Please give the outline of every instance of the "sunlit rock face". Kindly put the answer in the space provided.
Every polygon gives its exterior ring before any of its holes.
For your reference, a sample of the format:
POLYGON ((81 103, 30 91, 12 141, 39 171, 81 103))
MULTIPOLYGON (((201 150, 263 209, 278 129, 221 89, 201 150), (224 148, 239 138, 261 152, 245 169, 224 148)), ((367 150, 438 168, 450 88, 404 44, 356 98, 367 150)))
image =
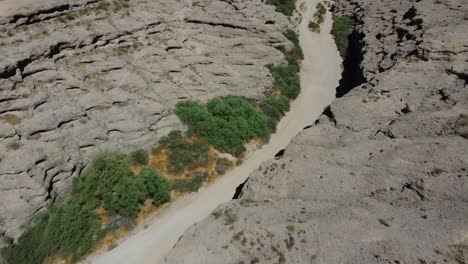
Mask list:
POLYGON ((206 0, 183 1, 167 0, 98 1, 94 0, 54 1, 42 0, 0 13, 0 233, 8 237, 17 237, 35 214, 51 202, 62 199, 70 192, 73 177, 77 177, 96 152, 105 149, 128 151, 140 148, 151 149, 161 136, 174 129, 184 129, 171 110, 178 101, 186 99, 205 101, 215 96, 236 95, 257 99, 263 98, 265 90, 271 87, 273 80, 265 65, 283 63, 283 54, 274 46, 290 44, 282 34, 288 24, 287 19, 259 0, 236 1, 206 0))
POLYGON ((251 175, 242 192, 242 197, 218 208, 210 217, 189 229, 166 259, 167 263, 466 263, 468 259, 468 100, 468 39, 467 6, 464 0, 418 1, 340 0, 335 7, 337 14, 352 16, 357 21, 356 32, 360 42, 362 61, 359 66, 365 81, 335 101, 315 125, 305 130, 294 139, 282 156, 268 162, 251 175))

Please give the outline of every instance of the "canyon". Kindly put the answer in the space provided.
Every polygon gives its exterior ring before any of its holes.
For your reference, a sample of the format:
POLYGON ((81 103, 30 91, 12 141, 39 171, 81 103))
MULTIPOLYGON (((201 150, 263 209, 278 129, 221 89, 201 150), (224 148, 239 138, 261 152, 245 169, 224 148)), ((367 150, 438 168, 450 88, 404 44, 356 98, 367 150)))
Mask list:
POLYGON ((343 64, 358 78, 343 80, 337 92, 338 97, 324 112, 318 121, 294 138, 282 155, 264 163, 249 178, 237 199, 218 207, 208 218, 190 228, 166 257, 165 263, 416 263, 467 263, 468 259, 468 134, 467 87, 468 65, 468 10, 465 1, 399 1, 339 0, 332 9, 338 14, 354 18, 356 22, 348 56, 343 64))
POLYGON ((133 231, 113 248, 89 256, 82 263, 237 263, 421 263, 468 263, 468 9, 465 0, 338 0, 332 3, 323 2, 329 9, 318 33, 308 29, 319 0, 297 0, 295 13, 289 18, 261 0, 134 0, 130 1, 68 0, 15 1, 0 0, 0 240, 11 244, 31 225, 33 218, 52 204, 65 200, 71 192, 73 183, 97 153, 107 149, 126 152, 138 149, 151 150, 162 136, 176 129, 188 129, 174 114, 175 103, 189 99, 205 103, 213 97, 234 95, 261 101, 275 82, 267 65, 283 65, 287 63, 280 47, 292 48, 293 44, 282 34, 289 29, 299 33, 304 59, 301 63, 301 91, 268 143, 259 149, 249 151, 241 164, 213 183, 172 203, 133 231), (344 58, 340 58, 332 36, 335 16, 348 17, 355 23, 344 58))

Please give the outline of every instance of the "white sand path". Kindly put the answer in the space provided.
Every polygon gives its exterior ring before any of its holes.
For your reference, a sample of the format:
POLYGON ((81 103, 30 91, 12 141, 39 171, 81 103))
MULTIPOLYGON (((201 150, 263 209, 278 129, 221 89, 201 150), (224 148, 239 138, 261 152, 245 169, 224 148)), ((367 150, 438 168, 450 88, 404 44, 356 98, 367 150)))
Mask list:
POLYGON ((133 234, 121 241, 119 245, 110 251, 102 252, 88 258, 82 263, 103 264, 127 264, 131 263, 146 264, 160 262, 176 243, 186 229, 205 218, 219 205, 231 200, 237 186, 245 181, 250 174, 264 162, 274 157, 277 152, 285 148, 296 135, 305 127, 314 123, 326 107, 331 103, 335 96, 335 89, 338 85, 341 74, 341 60, 333 40, 329 33, 332 25, 331 14, 328 12, 320 34, 312 33, 308 28, 308 24, 314 13, 318 0, 302 0, 307 2, 307 8, 303 16, 304 18, 300 26, 300 42, 304 52, 304 59, 301 70, 301 81, 302 91, 300 95, 291 105, 291 109, 279 124, 276 134, 272 135, 270 142, 260 149, 249 154, 241 165, 219 179, 213 184, 196 193, 189 195, 172 203, 149 222, 147 228, 141 228, 133 234))

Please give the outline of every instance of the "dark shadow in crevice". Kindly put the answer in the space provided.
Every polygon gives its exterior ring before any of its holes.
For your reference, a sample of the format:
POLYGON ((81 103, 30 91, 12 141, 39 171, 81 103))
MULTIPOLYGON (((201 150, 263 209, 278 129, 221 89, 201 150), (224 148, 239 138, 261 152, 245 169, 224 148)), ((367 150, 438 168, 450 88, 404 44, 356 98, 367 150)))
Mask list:
POLYGON ((285 149, 283 149, 279 151, 274 155, 276 156, 274 156, 276 160, 277 160, 283 157, 285 152, 285 149))
POLYGON ((331 106, 330 105, 326 107, 323 112, 322 115, 325 115, 330 121, 334 123, 335 127, 337 125, 337 121, 333 112, 331 109, 331 106))
POLYGON ((342 74, 342 77, 336 90, 336 97, 338 98, 342 97, 354 88, 366 82, 361 68, 361 64, 363 60, 363 53, 362 55, 363 46, 362 39, 364 38, 364 34, 358 32, 354 29, 353 33, 348 36, 349 44, 346 57, 344 60, 343 65, 344 70, 342 74))
POLYGON ((234 200, 235 199, 240 199, 240 198, 242 195, 243 189, 245 185, 248 180, 247 178, 246 180, 237 187, 236 188, 235 193, 232 199, 234 200))

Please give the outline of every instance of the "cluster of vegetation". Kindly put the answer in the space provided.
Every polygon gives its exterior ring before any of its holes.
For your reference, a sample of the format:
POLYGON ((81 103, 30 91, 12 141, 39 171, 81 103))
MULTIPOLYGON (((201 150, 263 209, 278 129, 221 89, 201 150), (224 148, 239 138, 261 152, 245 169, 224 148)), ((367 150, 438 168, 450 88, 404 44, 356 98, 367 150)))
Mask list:
POLYGON ((323 23, 325 19, 325 15, 327 10, 325 6, 320 2, 319 2, 316 7, 316 11, 314 15, 314 17, 319 25, 323 23))
POLYGON ((308 25, 308 28, 312 31, 318 33, 319 33, 321 28, 319 24, 317 22, 311 21, 310 21, 308 25))
POLYGON ((203 185, 208 175, 205 172, 204 174, 200 174, 196 175, 191 179, 187 180, 174 180, 172 183, 173 189, 177 191, 184 192, 197 192, 203 185))
POLYGON ((288 98, 282 95, 278 95, 280 96, 273 96, 263 102, 262 103, 262 110, 269 118, 269 127, 273 133, 276 129, 277 124, 280 120, 290 108, 290 103, 288 98))
POLYGON ((281 94, 289 99, 295 99, 299 95, 301 87, 300 86, 300 80, 299 76, 300 68, 299 62, 303 59, 303 54, 299 42, 298 36, 293 30, 289 30, 285 32, 285 36, 294 44, 294 48, 287 50, 283 47, 278 47, 285 55, 286 59, 288 63, 286 66, 280 65, 276 66, 270 65, 268 67, 275 81, 273 87, 273 91, 279 90, 281 94))
POLYGON ((205 138, 209 144, 220 150, 239 156, 245 151, 244 144, 256 137, 266 141, 271 133, 275 131, 278 122, 290 108, 289 100, 297 98, 300 92, 300 79, 299 75, 300 67, 299 63, 303 58, 303 53, 299 43, 298 35, 293 30, 287 30, 284 35, 295 45, 292 49, 287 50, 284 46, 278 47, 284 54, 287 61, 287 65, 267 65, 275 81, 272 90, 265 100, 259 103, 260 109, 251 101, 241 97, 232 96, 215 98, 208 102, 205 106, 198 102, 190 101, 179 102, 176 106, 176 113, 180 120, 189 126, 189 134, 195 134, 202 138, 205 138))
POLYGON ((80 177, 75 180, 72 198, 77 199, 83 203, 88 209, 93 210, 101 206, 107 210, 114 213, 125 216, 135 217, 139 211, 139 207, 144 201, 148 197, 153 199, 153 204, 156 205, 166 202, 170 199, 170 191, 171 187, 168 181, 162 176, 157 174, 154 170, 146 168, 141 171, 139 175, 135 176, 130 168, 130 161, 127 155, 119 153, 102 153, 92 163, 90 167, 80 177))
MULTIPOLYGON (((113 218, 131 219, 135 218, 146 199, 151 199, 154 206, 170 201, 172 189, 187 192, 195 192, 202 186, 208 174, 195 175, 191 180, 178 180, 171 183, 152 169, 145 168, 136 176, 131 169, 131 165, 147 165, 149 155, 141 149, 128 155, 117 153, 101 153, 82 174, 79 178, 75 179, 71 196, 63 203, 54 205, 46 212, 35 217, 31 227, 20 237, 18 243, 3 249, 2 254, 8 264, 24 263, 39 264, 44 262, 47 258, 56 256, 77 260, 90 251, 95 244, 108 232, 116 227, 115 222, 103 226, 100 216, 96 213, 97 209, 104 208, 106 213, 113 218)), ((240 156, 245 150, 244 144, 254 138, 266 140, 276 127, 277 123, 289 108, 289 102, 300 94, 299 63, 303 58, 297 34, 290 30, 284 34, 294 44, 294 48, 287 50, 283 47, 278 47, 286 56, 288 65, 268 66, 275 80, 273 90, 264 101, 258 104, 245 98, 232 96, 214 98, 205 105, 192 101, 179 102, 176 106, 176 114, 189 128, 188 133, 198 135, 192 140, 185 139, 180 131, 175 131, 160 140, 161 145, 170 151, 170 170, 176 172, 206 166, 209 160, 208 152, 210 144, 220 150, 240 156)), ((295 5, 294 0, 268 0, 267 2, 276 6, 278 10, 287 15, 292 15, 295 5)), ((216 167, 217 173, 223 173, 230 167, 230 161, 221 158, 216 167)), ((226 210, 226 225, 237 221, 237 215, 231 210, 226 210)), ((109 2, 101 1, 98 5, 99 9, 109 9, 109 2)), ((335 30, 340 31, 339 25, 335 30)))
POLYGON ((314 32, 320 32, 320 28, 322 23, 324 22, 326 11, 327 11, 325 6, 321 3, 318 3, 316 7, 316 11, 314 15, 314 20, 316 21, 310 21, 308 26, 310 30, 311 30, 314 32))
POLYGON ((272 5, 276 7, 276 11, 280 12, 287 16, 292 16, 294 12, 295 8, 295 4, 296 0, 267 0, 266 2, 267 4, 272 5))
POLYGON ((145 150, 141 149, 130 153, 129 157, 130 157, 131 162, 135 165, 147 165, 149 158, 148 154, 145 150))
POLYGON ((347 54, 347 50, 349 45, 349 37, 352 33, 354 29, 354 24, 355 24, 354 20, 348 17, 342 17, 334 15, 333 18, 333 25, 332 30, 331 32, 334 37, 337 46, 342 58, 346 58, 347 54))
POLYGON ((160 142, 160 146, 153 151, 157 152, 162 148, 166 148, 169 152, 169 157, 170 163, 168 168, 170 172, 178 173, 182 172, 186 169, 194 169, 199 167, 203 167, 207 166, 209 159, 208 150, 209 152, 209 146, 208 142, 204 139, 194 139, 190 141, 184 138, 181 131, 172 131, 166 136, 161 138, 160 142))
POLYGON ((139 175, 134 175, 130 169, 130 159, 127 155, 118 153, 102 153, 92 162, 90 167, 74 182, 74 188, 71 196, 63 203, 52 206, 48 211, 38 216, 34 219, 32 227, 21 236, 18 243, 5 248, 2 253, 7 263, 14 264, 19 263, 38 264, 43 263, 47 257, 58 256, 65 258, 71 257, 75 261, 90 251, 94 244, 98 241, 110 230, 106 227, 102 228, 100 217, 94 211, 102 206, 110 216, 135 218, 141 206, 148 197, 152 199, 153 204, 157 205, 170 201, 171 191, 171 183, 151 169, 143 169, 139 175))
POLYGON ((228 96, 230 97, 217 97, 208 102, 205 106, 198 102, 190 101, 179 102, 176 106, 176 113, 180 120, 189 126, 188 132, 200 136, 204 138, 217 149, 236 155, 240 155, 245 151, 244 144, 250 140, 256 137, 264 139, 268 139, 270 132, 268 125, 269 119, 261 110, 257 109, 254 103, 242 97, 228 96))

